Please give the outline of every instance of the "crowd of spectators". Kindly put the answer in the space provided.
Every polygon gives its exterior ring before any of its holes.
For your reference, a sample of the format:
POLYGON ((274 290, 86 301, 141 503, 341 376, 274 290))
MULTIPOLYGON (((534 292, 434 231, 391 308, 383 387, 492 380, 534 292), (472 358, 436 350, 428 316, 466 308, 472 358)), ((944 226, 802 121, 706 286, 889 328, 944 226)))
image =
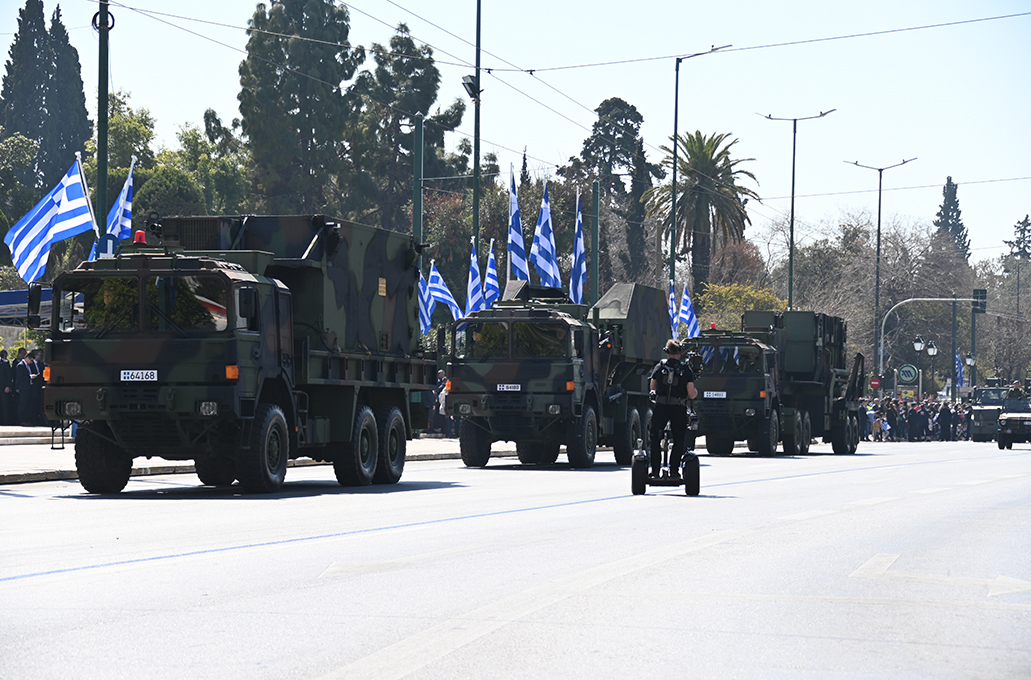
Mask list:
POLYGON ((867 417, 860 420, 861 440, 866 441, 949 441, 966 440, 970 438, 969 427, 972 411, 971 404, 959 402, 941 401, 932 398, 921 401, 886 397, 882 399, 871 398, 862 400, 867 417))

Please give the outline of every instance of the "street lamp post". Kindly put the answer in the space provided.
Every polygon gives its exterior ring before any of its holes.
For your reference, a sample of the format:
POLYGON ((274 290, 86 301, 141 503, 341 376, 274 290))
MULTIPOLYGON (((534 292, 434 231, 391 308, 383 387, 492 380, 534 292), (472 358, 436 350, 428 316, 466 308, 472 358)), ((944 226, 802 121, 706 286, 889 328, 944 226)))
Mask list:
MULTIPOLYGON (((922 336, 917 336, 913 341, 914 350, 918 353, 917 358, 923 350, 925 345, 922 336)), ((918 400, 922 400, 922 379, 918 388, 918 400)), ((917 363, 918 375, 920 371, 919 359, 917 359, 917 363)))
MULTIPOLYGON (((844 161, 859 167, 878 171, 878 203, 877 224, 875 286, 875 303, 874 318, 875 322, 874 333, 874 349, 876 353, 879 349, 878 340, 878 334, 879 330, 877 322, 879 314, 880 272, 881 250, 881 228, 883 173, 886 170, 901 166, 916 159, 915 157, 893 165, 878 168, 859 164, 858 161, 852 162, 844 161)), ((883 351, 879 361, 883 366, 883 351)))
POLYGON ((965 362, 970 372, 970 387, 974 387, 974 373, 976 362, 976 360, 972 353, 968 352, 965 358, 965 362))
POLYGON ((932 361, 931 382, 932 389, 937 393, 935 386, 935 371, 934 367, 935 363, 935 358, 938 352, 938 348, 935 343, 932 341, 927 344, 926 350, 932 361))
POLYGON ((789 227, 789 248, 788 309, 793 309, 793 266, 794 244, 794 211, 795 196, 797 124, 798 120, 808 120, 821 118, 837 110, 831 109, 812 116, 797 118, 787 118, 773 117, 771 113, 763 117, 773 121, 786 121, 790 120, 793 124, 791 188, 789 227))
MULTIPOLYGON (((677 224, 676 219, 677 189, 677 165, 678 131, 679 81, 680 63, 684 60, 707 54, 730 47, 732 45, 714 46, 709 50, 675 58, 675 91, 674 114, 674 133, 672 141, 673 152, 672 161, 671 221, 669 264, 669 277, 671 289, 675 281, 675 257, 677 224)), ((661 254, 661 229, 657 234, 658 248, 658 254, 661 254)), ((658 280, 662 280, 660 263, 658 280)), ((661 256, 659 260, 661 264, 661 256)))

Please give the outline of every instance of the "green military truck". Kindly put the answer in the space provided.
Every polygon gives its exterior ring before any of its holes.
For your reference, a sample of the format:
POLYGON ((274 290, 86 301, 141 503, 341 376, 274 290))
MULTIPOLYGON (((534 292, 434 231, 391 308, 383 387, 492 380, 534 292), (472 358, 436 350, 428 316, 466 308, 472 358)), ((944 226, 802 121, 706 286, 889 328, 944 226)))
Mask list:
MULTIPOLYGON (((1013 443, 1022 443, 1031 442, 1031 401, 1026 398, 1004 398, 998 415, 996 437, 999 450, 1012 449, 1013 443)), ((1008 393, 1008 388, 1004 388, 1008 393)))
POLYGON ((237 479, 246 492, 276 492, 283 483, 288 460, 302 456, 332 463, 340 484, 397 483, 403 472, 407 439, 427 421, 420 394, 434 384, 435 362, 418 356, 417 250, 410 236, 316 216, 169 217, 149 225, 157 245, 136 244, 122 248, 118 256, 86 263, 56 278, 45 359, 50 371, 43 404, 48 418, 78 423, 75 457, 80 482, 88 492, 116 493, 126 485, 134 458, 156 456, 172 460, 193 460, 200 480, 207 485, 230 485, 237 479))
POLYGON ((493 441, 514 441, 519 459, 523 464, 550 464, 556 461, 563 444, 571 467, 582 468, 593 466, 597 445, 612 445, 617 464, 630 465, 637 440, 644 437, 650 417, 647 380, 670 333, 666 296, 661 290, 634 284, 616 284, 592 307, 572 304, 561 290, 512 281, 503 297, 492 309, 474 313, 454 323, 447 367, 446 413, 460 417, 460 446, 463 463, 473 468, 487 465, 493 441))
POLYGON ((995 439, 999 426, 999 417, 1009 388, 1003 387, 985 387, 974 389, 972 398, 971 420, 969 426, 969 432, 971 440, 977 442, 989 442, 995 439))
POLYGON ((698 337, 686 341, 685 349, 695 355, 691 358, 699 396, 694 405, 698 420, 697 435, 704 435, 708 453, 715 455, 730 455, 736 441, 746 441, 750 450, 765 456, 776 455, 781 441, 787 455, 806 455, 812 438, 820 435, 838 454, 855 453, 859 439, 860 398, 864 395, 864 357, 857 353, 850 367, 846 365, 846 323, 840 318, 812 312, 798 311, 777 312, 749 311, 742 316, 742 331, 707 330, 698 337))

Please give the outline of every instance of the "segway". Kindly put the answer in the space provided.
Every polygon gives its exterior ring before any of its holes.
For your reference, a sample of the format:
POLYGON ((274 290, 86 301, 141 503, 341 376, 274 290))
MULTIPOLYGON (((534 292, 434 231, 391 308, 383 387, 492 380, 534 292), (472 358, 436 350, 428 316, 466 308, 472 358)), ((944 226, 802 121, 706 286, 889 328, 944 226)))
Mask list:
MULTIPOLYGON (((672 476, 669 463, 673 443, 671 430, 668 423, 664 430, 661 443, 662 461, 659 476, 649 475, 650 462, 647 449, 644 447, 642 438, 637 440, 637 447, 631 467, 632 477, 632 494, 637 495, 645 494, 648 486, 684 486, 686 496, 697 496, 700 492, 700 466, 698 457, 692 449, 684 453, 680 466, 679 476, 672 476)), ((693 412, 689 411, 689 430, 697 430, 697 421, 694 417, 693 412)))

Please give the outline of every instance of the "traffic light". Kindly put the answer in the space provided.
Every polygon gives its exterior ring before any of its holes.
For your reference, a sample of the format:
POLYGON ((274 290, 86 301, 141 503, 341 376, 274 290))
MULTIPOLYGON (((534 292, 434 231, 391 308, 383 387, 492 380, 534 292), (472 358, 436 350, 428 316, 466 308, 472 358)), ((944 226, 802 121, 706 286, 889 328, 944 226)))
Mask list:
POLYGON ((972 297, 974 301, 972 303, 972 311, 975 313, 986 313, 987 309, 987 289, 974 289, 972 297))

